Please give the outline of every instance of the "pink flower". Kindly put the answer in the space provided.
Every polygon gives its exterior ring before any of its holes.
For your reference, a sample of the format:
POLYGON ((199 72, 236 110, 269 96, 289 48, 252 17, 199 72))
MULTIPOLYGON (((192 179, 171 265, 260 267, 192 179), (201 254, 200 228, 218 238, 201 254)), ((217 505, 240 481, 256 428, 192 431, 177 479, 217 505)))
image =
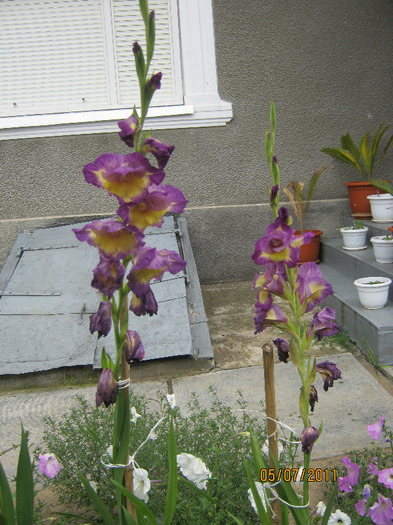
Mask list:
POLYGON ((390 468, 379 471, 378 472, 378 482, 383 484, 387 487, 391 489, 393 489, 393 468, 390 468))
POLYGON ((393 517, 393 509, 391 500, 380 495, 379 494, 378 500, 369 510, 366 516, 370 516, 373 522, 377 525, 389 525, 393 517))
POLYGON ((367 426, 367 430, 369 435, 370 435, 371 439, 378 440, 382 432, 385 418, 387 416, 383 415, 382 415, 379 421, 376 423, 367 426))
POLYGON ((359 514, 360 516, 364 516, 366 512, 368 504, 367 500, 363 499, 362 499, 357 503, 355 504, 355 508, 359 514))
POLYGON ((43 474, 49 478, 54 478, 59 472, 63 468, 58 461, 56 457, 52 454, 46 453, 48 454, 39 454, 39 469, 43 474))
POLYGON ((353 492, 353 486, 357 485, 359 476, 360 466, 355 463, 351 462, 348 457, 345 457, 341 460, 345 466, 347 471, 347 475, 343 478, 339 478, 339 482, 338 482, 340 490, 346 492, 353 492))
POLYGON ((376 475, 378 474, 378 466, 377 466, 373 463, 369 463, 368 467, 367 472, 375 476, 376 475))

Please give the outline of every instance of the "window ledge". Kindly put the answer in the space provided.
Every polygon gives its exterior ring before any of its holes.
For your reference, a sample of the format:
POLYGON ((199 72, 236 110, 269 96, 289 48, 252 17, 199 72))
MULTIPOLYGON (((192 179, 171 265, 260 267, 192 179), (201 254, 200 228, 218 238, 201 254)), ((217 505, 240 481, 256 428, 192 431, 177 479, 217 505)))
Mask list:
MULTIPOLYGON (((112 133, 118 131, 117 122, 128 118, 131 112, 129 108, 112 110, 71 113, 10 117, 0 118, 0 140, 20 139, 38 137, 45 137, 99 133, 112 133)), ((145 124, 145 129, 170 129, 215 126, 224 126, 233 118, 232 105, 220 99, 216 93, 209 96, 203 95, 195 105, 191 103, 179 106, 154 107, 150 108, 145 124)))

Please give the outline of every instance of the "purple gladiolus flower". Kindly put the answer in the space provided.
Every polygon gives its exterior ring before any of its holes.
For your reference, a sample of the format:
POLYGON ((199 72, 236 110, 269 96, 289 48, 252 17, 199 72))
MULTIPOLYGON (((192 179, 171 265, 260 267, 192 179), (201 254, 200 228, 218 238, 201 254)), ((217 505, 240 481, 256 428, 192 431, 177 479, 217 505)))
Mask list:
POLYGON ((345 466, 348 474, 344 477, 339 477, 338 485, 340 490, 347 492, 352 492, 355 485, 357 485, 360 470, 360 466, 355 463, 351 462, 348 457, 345 457, 341 460, 345 466))
POLYGON ((277 166, 278 162, 278 161, 276 156, 273 156, 272 159, 277 166))
POLYGON ((126 361, 130 363, 134 361, 138 362, 144 359, 145 353, 143 345, 141 339, 139 335, 136 331, 128 330, 126 334, 126 337, 124 345, 126 361))
POLYGON ((102 336, 106 337, 110 331, 112 322, 111 317, 112 305, 110 301, 106 301, 100 303, 97 313, 90 316, 90 332, 93 334, 96 330, 98 333, 98 339, 102 336))
POLYGON ((118 122, 118 126, 120 129, 119 135, 122 141, 128 146, 132 148, 134 147, 134 141, 136 133, 140 130, 139 121, 135 115, 132 115, 126 119, 122 121, 118 122))
POLYGON ((379 494, 378 500, 368 511, 367 516, 371 517, 372 521, 377 525, 386 525, 390 524, 393 519, 393 507, 392 502, 390 498, 386 498, 379 494))
POLYGON ((85 241, 90 245, 95 246, 103 257, 116 260, 123 259, 136 251, 139 247, 143 245, 143 234, 133 226, 127 226, 114 218, 103 221, 96 220, 80 229, 72 229, 79 241, 83 242, 85 241))
POLYGON ((279 296, 284 296, 284 281, 287 280, 285 273, 285 267, 282 265, 270 264, 266 264, 264 273, 260 275, 256 275, 253 287, 253 289, 262 289, 279 296))
POLYGON ((168 146, 149 136, 144 143, 143 151, 146 153, 152 153, 157 160, 160 169, 166 168, 165 167, 174 149, 174 146, 168 146))
POLYGON ((274 202, 274 201, 276 198, 279 190, 279 186, 278 185, 274 185, 271 189, 270 196, 270 202, 274 202))
POLYGON ((321 272, 317 264, 312 262, 310 262, 303 265, 299 268, 297 280, 298 284, 298 293, 300 302, 302 303, 307 300, 306 312, 311 311, 315 306, 319 304, 328 296, 334 294, 331 284, 324 280, 321 272))
POLYGON ((334 335, 340 331, 337 325, 334 321, 335 317, 335 311, 328 307, 326 307, 318 313, 314 314, 313 318, 307 330, 307 337, 311 337, 313 330, 319 341, 324 337, 334 335))
POLYGON ((365 499, 361 499, 355 504, 355 508, 361 517, 365 516, 368 505, 368 501, 365 499))
POLYGON ((99 264, 97 266, 93 271, 94 276, 92 281, 91 286, 97 289, 109 299, 110 299, 115 291, 119 290, 122 285, 125 269, 123 265, 120 261, 105 258, 101 256, 99 264))
POLYGON ((290 346, 288 341, 282 338, 276 338, 273 342, 277 348, 279 360, 285 363, 289 362, 288 361, 289 353, 290 346))
POLYGON ((110 369, 104 369, 101 375, 97 386, 96 399, 96 405, 98 408, 103 402, 107 408, 111 404, 115 404, 117 395, 119 388, 118 384, 114 377, 113 371, 110 369))
MULTIPOLYGON (((282 223, 288 225, 292 224, 292 218, 287 209, 288 208, 282 207, 278 210, 278 217, 282 223)), ((315 234, 311 234, 312 237, 315 234)), ((304 243, 307 244, 307 242, 304 243)))
POLYGON ((310 426, 305 428, 304 428, 301 434, 302 451, 307 454, 310 454, 312 450, 313 446, 315 442, 318 439, 319 435, 319 431, 314 427, 310 426))
POLYGON ((311 412, 313 412, 314 411, 315 403, 318 402, 318 393, 314 385, 311 385, 311 387, 309 401, 311 412))
POLYGON ((129 287, 134 293, 139 298, 143 296, 149 291, 151 279, 161 281, 166 270, 173 275, 184 269, 186 264, 176 252, 164 249, 159 251, 154 248, 143 247, 136 253, 131 270, 127 277, 129 287))
POLYGON ((147 293, 140 297, 138 297, 133 293, 129 308, 135 315, 139 316, 148 315, 153 316, 151 315, 157 314, 158 306, 153 292, 150 287, 147 293))
POLYGON ((265 232, 265 236, 260 239, 256 242, 254 254, 253 253, 252 258, 257 265, 264 265, 274 263, 288 266, 290 268, 295 267, 299 259, 300 246, 309 242, 313 234, 306 233, 299 236, 294 236, 294 231, 288 225, 289 216, 285 208, 279 209, 279 215, 273 224, 269 225, 265 232))
POLYGON ((188 202, 181 191, 177 188, 170 185, 165 186, 152 184, 148 187, 146 195, 143 200, 136 204, 131 203, 121 205, 116 213, 123 219, 124 223, 136 227, 139 231, 144 231, 147 226, 155 226, 160 227, 164 220, 164 215, 169 212, 181 213, 188 202))
POLYGON ((317 364, 317 372, 319 372, 324 382, 324 390, 327 391, 329 387, 333 387, 334 380, 341 379, 341 371, 334 363, 327 361, 321 363, 317 364))
POLYGON ((393 489, 393 468, 390 468, 379 471, 378 472, 378 482, 383 484, 387 487, 391 489, 393 489))
POLYGON ((278 306, 273 304, 273 300, 271 296, 268 292, 262 290, 258 292, 258 299, 255 305, 255 310, 256 316, 254 317, 255 329, 256 327, 255 334, 263 331, 269 326, 282 322, 283 323, 287 322, 286 317, 282 313, 278 306))
POLYGON ((151 76, 147 83, 147 89, 148 89, 150 93, 154 93, 156 90, 161 88, 161 84, 162 74, 161 72, 157 73, 156 73, 151 76))
POLYGON ((58 461, 56 457, 52 454, 47 453, 45 454, 39 454, 39 463, 38 467, 41 472, 47 477, 53 479, 60 471, 63 467, 58 461))
POLYGON ((371 425, 367 425, 367 429, 368 433, 372 439, 376 440, 379 439, 383 429, 385 417, 387 416, 383 415, 382 415, 379 421, 371 425))
POLYGON ((83 171, 86 182, 90 183, 107 191, 109 195, 115 195, 121 204, 130 202, 137 203, 141 201, 146 195, 149 184, 160 184, 166 175, 163 170, 153 167, 145 157, 140 152, 134 152, 124 156, 120 154, 104 154, 100 156, 92 163, 85 166, 83 171))

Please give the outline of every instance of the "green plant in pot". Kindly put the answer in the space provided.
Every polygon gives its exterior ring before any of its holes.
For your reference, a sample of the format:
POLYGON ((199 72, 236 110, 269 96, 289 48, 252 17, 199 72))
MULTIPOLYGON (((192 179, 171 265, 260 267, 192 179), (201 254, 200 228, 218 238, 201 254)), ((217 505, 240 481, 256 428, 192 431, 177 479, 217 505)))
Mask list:
POLYGON ((363 222, 354 218, 353 225, 340 228, 340 232, 342 236, 343 242, 343 249, 348 250, 362 250, 367 248, 367 244, 366 244, 368 228, 364 226, 363 222))
POLYGON ((306 231, 312 231, 314 236, 310 244, 306 244, 301 247, 300 258, 299 260, 300 264, 307 262, 317 262, 319 259, 319 251, 320 237, 323 232, 320 230, 307 230, 307 225, 308 213, 312 197, 318 181, 323 172, 327 169, 328 165, 324 165, 312 174, 307 191, 305 189, 305 183, 295 180, 290 182, 283 190, 287 196, 292 206, 299 225, 299 229, 296 233, 302 234, 306 231))
POLYGON ((378 160, 378 152, 381 145, 381 141, 390 126, 386 126, 382 122, 373 136, 370 145, 369 138, 370 132, 367 132, 362 138, 358 148, 349 133, 341 137, 341 147, 329 147, 321 149, 322 152, 328 154, 353 167, 361 174, 363 180, 354 182, 345 182, 348 189, 352 213, 354 217, 367 219, 371 218, 370 211, 370 206, 366 196, 376 193, 375 188, 369 183, 373 179, 393 141, 393 135, 389 137, 384 147, 381 155, 378 160))

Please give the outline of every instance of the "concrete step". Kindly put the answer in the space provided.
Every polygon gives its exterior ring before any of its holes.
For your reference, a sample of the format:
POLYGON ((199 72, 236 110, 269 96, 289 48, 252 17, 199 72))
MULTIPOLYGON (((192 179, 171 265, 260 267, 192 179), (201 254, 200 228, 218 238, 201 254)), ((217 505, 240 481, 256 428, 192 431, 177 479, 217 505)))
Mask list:
MULTIPOLYGON (((335 294, 326 299, 324 303, 336 311, 336 319, 340 326, 347 330, 352 340, 367 354, 370 350, 381 365, 393 365, 393 286, 390 287, 388 304, 381 310, 368 310, 362 307, 359 301, 357 290, 353 283, 357 279, 361 277, 389 277, 393 280, 393 264, 382 264, 375 261, 372 246, 369 240, 372 236, 385 234, 390 223, 376 223, 372 221, 364 221, 364 225, 369 228, 367 244, 367 250, 349 251, 343 249, 342 238, 327 239, 321 242, 320 268, 325 279, 332 284, 335 294)), ((343 225, 352 225, 352 218, 347 218, 343 225)))

